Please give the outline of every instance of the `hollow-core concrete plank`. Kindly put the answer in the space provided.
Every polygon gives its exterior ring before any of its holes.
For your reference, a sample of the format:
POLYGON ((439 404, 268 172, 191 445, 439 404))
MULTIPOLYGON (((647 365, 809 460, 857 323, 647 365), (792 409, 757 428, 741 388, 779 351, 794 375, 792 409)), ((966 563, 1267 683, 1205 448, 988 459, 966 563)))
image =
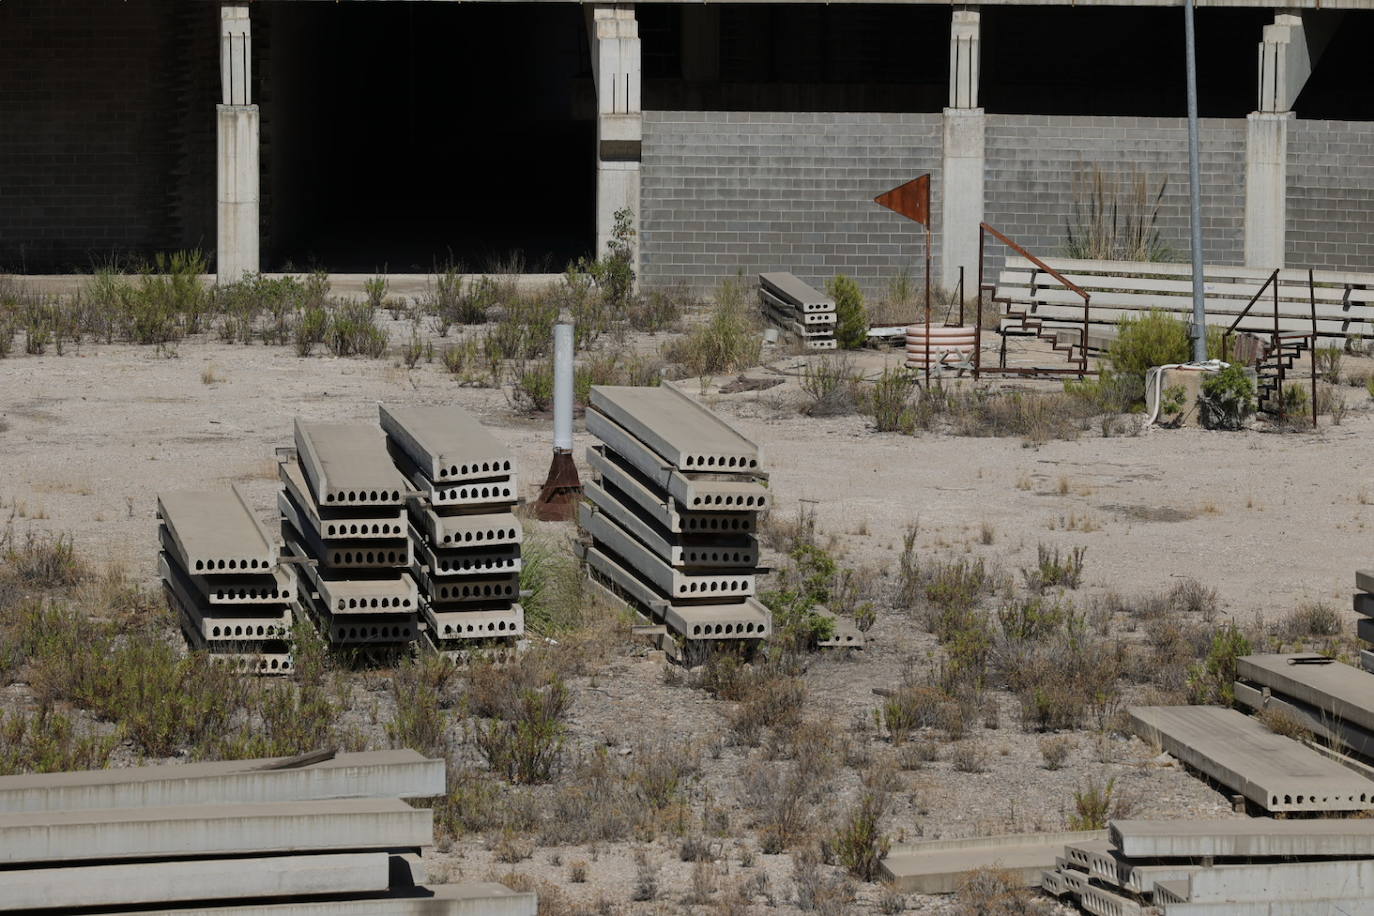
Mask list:
POLYGON ((1358 818, 1284 819, 1236 817, 1228 819, 1196 821, 1177 821, 1115 820, 1109 826, 1110 837, 1122 854, 1130 859, 1304 857, 1374 857, 1374 819, 1358 818))
POLYGON ((1200 706, 1132 707, 1129 712, 1135 732, 1199 771, 1242 794, 1266 810, 1277 812, 1357 811, 1374 809, 1374 784, 1295 741, 1272 732, 1253 719, 1235 710, 1200 706))
POLYGON ((467 514, 441 514, 415 500, 410 500, 411 519, 436 549, 449 549, 496 546, 522 543, 523 535, 520 520, 506 508, 499 511, 467 514))
POLYGON ((751 570, 759 565, 757 544, 751 535, 717 534, 713 536, 684 537, 666 529, 628 497, 608 482, 604 487, 589 481, 584 484, 584 494, 593 504, 671 566, 710 569, 726 568, 751 570))
POLYGON ((1374 916, 1374 896, 1366 895, 1353 898, 1328 898, 1316 900, 1278 900, 1243 902, 1199 903, 1168 903, 1163 908, 1164 916, 1374 916))
POLYGON ((1189 877, 1188 903, 1207 903, 1334 898, 1352 898, 1374 894, 1374 860, 1320 861, 1225 865, 1199 869, 1189 877))
POLYGON ((408 487, 396 468, 387 450, 385 436, 378 427, 363 423, 322 423, 301 421, 295 420, 295 442, 299 461, 317 503, 323 506, 399 506, 408 487))
POLYGON ((594 539, 656 586, 668 598, 673 600, 742 598, 754 595, 756 584, 752 570, 717 574, 688 572, 669 566, 664 560, 642 544, 606 514, 583 502, 578 508, 579 525, 594 539))
POLYGON ((647 445, 613 420, 596 411, 588 411, 585 416, 588 431, 648 478, 667 495, 671 496, 691 511, 758 511, 768 508, 770 500, 767 488, 747 474, 721 475, 740 479, 715 479, 715 475, 700 475, 689 477, 667 463, 647 445))
POLYGON ((335 758, 306 766, 283 769, 264 769, 289 758, 262 758, 0 777, 0 812, 179 806, 197 804, 249 804, 353 798, 426 798, 442 793, 445 783, 445 760, 429 759, 410 749, 340 753, 335 758))
POLYGON ((1353 724, 1374 732, 1374 674, 1334 661, 1317 664, 1292 662, 1313 657, 1307 654, 1266 654, 1241 657, 1237 661, 1237 677, 1309 704, 1335 720, 1353 724))
POLYGON ((500 442, 467 411, 456 405, 400 408, 379 405, 380 424, 384 431, 431 481, 475 480, 514 475, 515 465, 509 447, 500 442))
POLYGON ((1329 742, 1338 749, 1342 746, 1363 756, 1374 758, 1374 734, 1359 727, 1333 718, 1310 705, 1272 693, 1266 697, 1261 689, 1239 681, 1233 685, 1234 695, 1238 704, 1257 712, 1267 709, 1281 710, 1315 735, 1329 742))
POLYGON ((397 888, 386 894, 361 898, 318 901, 257 902, 235 906, 205 906, 170 910, 140 911, 140 916, 537 916, 537 895, 532 892, 516 892, 496 883, 466 883, 454 885, 432 885, 422 888, 397 888))
POLYGON ((99 906, 166 904, 178 902, 376 892, 387 891, 390 867, 386 852, 360 853, 152 862, 131 864, 0 870, 0 912, 31 909, 70 909, 99 906))
POLYGON ((663 459, 680 470, 717 473, 761 473, 761 449, 707 408, 671 387, 664 385, 659 387, 591 386, 589 409, 602 413, 641 440, 663 459))
POLYGON ((1368 593, 1374 593, 1374 570, 1368 569, 1364 570, 1357 570, 1356 575, 1356 586, 1360 591, 1368 593))
POLYGON ((286 460, 279 465, 279 478, 283 485, 283 493, 290 501, 300 515, 303 524, 307 524, 324 539, 404 538, 406 530, 405 508, 400 506, 372 507, 331 507, 318 505, 297 460, 286 460))
POLYGON ((176 546, 179 558, 187 571, 199 575, 211 575, 223 573, 268 572, 277 564, 277 548, 235 487, 227 486, 205 490, 168 492, 158 495, 158 514, 176 546))
POLYGON ((1353 593, 1352 600, 1353 610, 1358 614, 1365 617, 1374 618, 1374 595, 1362 592, 1353 593))
POLYGON ((823 311, 836 309, 833 297, 815 289, 789 272, 766 272, 759 275, 760 286, 787 300, 794 305, 803 307, 807 310, 823 311))
POLYGON ((432 506, 468 509, 479 507, 491 507, 491 511, 504 511, 519 500, 518 481, 514 474, 480 480, 467 480, 433 481, 405 453, 393 448, 392 455, 397 470, 412 486, 414 491, 422 493, 432 506))
POLYGON ((754 532, 756 519, 752 512, 694 512, 685 510, 676 500, 663 492, 662 488, 653 486, 646 477, 614 452, 602 445, 589 447, 586 453, 588 464, 601 476, 603 483, 615 487, 661 526, 674 533, 694 535, 740 535, 754 532))
POLYGON ((412 808, 400 799, 339 799, 318 801, 72 810, 50 810, 0 814, 0 863, 12 864, 75 861, 97 859, 155 858, 283 852, 416 848, 432 844, 432 811, 412 808))
POLYGON ((456 611, 436 609, 426 604, 422 610, 431 632, 441 640, 474 639, 519 636, 524 634, 524 608, 518 603, 513 603, 509 608, 496 610, 460 610, 456 611))

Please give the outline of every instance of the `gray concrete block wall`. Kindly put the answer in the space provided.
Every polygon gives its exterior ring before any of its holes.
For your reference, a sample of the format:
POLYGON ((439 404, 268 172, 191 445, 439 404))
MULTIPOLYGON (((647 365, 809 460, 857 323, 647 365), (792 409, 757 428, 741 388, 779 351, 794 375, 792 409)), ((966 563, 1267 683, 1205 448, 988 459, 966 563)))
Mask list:
POLYGON ((1289 127, 1285 261, 1288 267, 1374 272, 1374 122, 1294 120, 1289 127))
MULTIPOLYGON (((1168 182, 1157 223, 1164 243, 1170 247, 1176 260, 1187 260, 1189 249, 1189 219, 1186 120, 1170 118, 1031 116, 991 115, 987 116, 985 220, 1034 253, 1043 256, 1065 255, 1066 224, 1073 212, 1075 175, 1085 166, 1098 165, 1111 174, 1130 175, 1133 168, 1148 176, 1152 195, 1166 177, 1168 182)), ((1242 264, 1245 256, 1243 241, 1246 126, 1244 119, 1203 119, 1201 126, 1201 158, 1205 260, 1213 264, 1242 264)), ((990 244, 987 263, 994 267, 1002 263, 1006 252, 1001 244, 990 244)))
MULTIPOLYGON (((708 292, 740 271, 750 277, 766 270, 788 270, 818 287, 837 272, 854 276, 869 295, 878 295, 904 266, 919 285, 924 259, 921 227, 871 202, 877 194, 928 171, 933 177, 933 209, 937 214, 943 116, 927 114, 657 111, 644 113, 640 233, 643 281, 649 286, 684 280, 695 289, 708 292)), ((937 226, 933 252, 940 252, 937 226)))

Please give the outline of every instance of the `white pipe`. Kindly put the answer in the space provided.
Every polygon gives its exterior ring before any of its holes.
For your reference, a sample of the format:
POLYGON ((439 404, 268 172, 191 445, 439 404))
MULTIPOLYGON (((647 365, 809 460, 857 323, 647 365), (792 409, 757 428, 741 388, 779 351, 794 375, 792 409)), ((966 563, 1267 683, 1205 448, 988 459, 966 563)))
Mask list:
POLYGON ((1165 370, 1181 368, 1190 368, 1208 371, 1218 371, 1231 365, 1215 358, 1208 361, 1179 364, 1169 364, 1148 368, 1146 373, 1145 388, 1146 403, 1149 413, 1144 425, 1148 427, 1156 423, 1162 400, 1162 377, 1165 370), (1153 383, 1153 399, 1151 388, 1153 383))
POLYGON ((569 322, 556 324, 554 330, 555 363, 554 368, 554 450, 571 452, 573 446, 572 441, 573 391, 574 385, 573 325, 569 322))

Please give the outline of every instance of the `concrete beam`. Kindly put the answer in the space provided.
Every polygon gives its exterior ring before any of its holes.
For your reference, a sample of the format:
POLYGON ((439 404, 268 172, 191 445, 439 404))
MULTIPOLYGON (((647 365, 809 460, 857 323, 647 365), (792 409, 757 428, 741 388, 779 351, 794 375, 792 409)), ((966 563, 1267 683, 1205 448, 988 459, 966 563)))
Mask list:
POLYGON ((158 516, 177 549, 178 558, 187 572, 199 575, 258 573, 270 573, 278 559, 278 549, 235 486, 226 486, 206 490, 159 493, 157 505, 158 516))
POLYGON ((1289 128, 1294 116, 1292 112, 1254 112, 1247 116, 1246 174, 1245 193, 1244 246, 1246 266, 1269 269, 1283 267, 1285 263, 1286 230, 1287 150, 1289 128))
MULTIPOLYGON (((642 154, 641 46, 633 5, 597 5, 592 8, 589 31, 594 82, 597 94, 596 257, 604 256, 613 237, 616 212, 627 208, 637 220, 640 213, 640 163, 642 154)), ((632 263, 638 273, 638 236, 631 239, 632 263)))
POLYGON ((1367 896, 1374 885, 1374 860, 1272 863, 1241 865, 1222 865, 1197 870, 1188 879, 1188 903, 1261 902, 1272 900, 1296 901, 1367 896))
POLYGON ((389 858, 386 852, 290 856, 7 870, 0 870, 0 912, 31 909, 74 909, 84 907, 174 903, 180 901, 200 901, 379 892, 389 888, 389 858))
POLYGON ((1288 857, 1299 858, 1332 857, 1362 858, 1374 856, 1374 818, 1323 819, 1229 818, 1222 820, 1198 821, 1116 820, 1109 825, 1110 840, 1130 859, 1264 858, 1288 857))
POLYGON ((1237 660, 1237 677, 1298 700, 1315 708, 1334 721, 1349 723, 1374 733, 1374 676, 1357 668, 1334 661, 1323 664, 1294 664, 1294 660, 1311 659, 1311 654, 1270 654, 1245 656, 1237 660))
POLYGON ((975 9, 955 9, 952 13, 949 64, 949 109, 979 109, 979 90, 981 47, 980 34, 980 12, 975 9))
POLYGON ((681 471, 719 473, 759 474, 763 451, 709 409, 665 384, 657 387, 591 386, 589 406, 610 418, 646 444, 665 460, 681 471))
POLYGON ((1106 830, 1044 834, 994 836, 955 840, 941 840, 893 847, 880 864, 881 874, 898 892, 932 894, 953 893, 968 873, 980 868, 989 867, 1008 870, 1024 887, 1039 885, 1042 871, 1053 868, 1066 843, 1106 839, 1106 830))
POLYGON ((1320 10, 1277 10, 1273 23, 1264 27, 1258 51, 1258 111, 1280 113, 1291 110, 1335 31, 1343 14, 1320 10))
POLYGON ((445 791, 445 760, 427 759, 414 750, 400 749, 337 754, 331 759, 299 768, 267 769, 289 758, 264 758, 0 777, 0 812, 59 811, 178 806, 200 804, 257 804, 351 798, 428 798, 445 791))
POLYGON ((670 496, 687 508, 696 511, 761 511, 770 505, 771 495, 763 484, 747 478, 739 482, 699 477, 691 478, 668 465, 655 451, 624 428, 598 411, 590 409, 585 415, 587 430, 639 472, 656 481, 666 496, 670 496))
POLYGON ((360 898, 319 901, 294 901, 250 903, 232 907, 212 906, 139 912, 141 916, 536 916, 538 905, 535 892, 517 892, 498 884, 484 882, 396 889, 387 894, 360 898))
POLYGON ((1265 810, 1276 812, 1328 812, 1374 810, 1374 784, 1293 740, 1272 732, 1256 721, 1235 710, 1200 706, 1133 707, 1128 710, 1135 733, 1220 783, 1240 793, 1265 810))
POLYGON ((387 436, 433 481, 479 480, 513 476, 515 472, 510 448, 498 440, 467 411, 458 406, 393 408, 379 404, 380 423, 387 436))
POLYGON ((317 502, 323 506, 390 507, 403 505, 403 495, 408 489, 404 479, 397 470, 387 449, 384 436, 376 426, 363 423, 329 423, 307 422, 297 418, 294 424, 294 437, 298 459, 317 502))
POLYGON ((344 800, 102 809, 43 811, 0 814, 0 863, 11 865, 105 859, 156 858, 284 852, 418 848, 433 844, 432 811, 413 808, 398 799, 348 799, 344 800))

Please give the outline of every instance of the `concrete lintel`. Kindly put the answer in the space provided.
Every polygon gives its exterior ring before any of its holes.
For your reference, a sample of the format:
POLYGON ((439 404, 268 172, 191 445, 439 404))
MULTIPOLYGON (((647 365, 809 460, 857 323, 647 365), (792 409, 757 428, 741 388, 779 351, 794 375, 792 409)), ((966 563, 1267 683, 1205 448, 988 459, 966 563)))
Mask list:
POLYGON ((942 247, 939 269, 939 283, 951 291, 958 285, 960 266, 965 270, 965 300, 976 293, 979 234, 979 224, 983 221, 984 207, 985 141, 986 120, 982 108, 946 108, 944 114, 942 178, 940 192, 942 247))
POLYGON ((1246 266, 1270 269, 1284 266, 1286 230, 1287 156, 1289 125, 1295 117, 1292 112, 1274 113, 1262 111, 1251 113, 1247 118, 1244 248, 1246 266))

